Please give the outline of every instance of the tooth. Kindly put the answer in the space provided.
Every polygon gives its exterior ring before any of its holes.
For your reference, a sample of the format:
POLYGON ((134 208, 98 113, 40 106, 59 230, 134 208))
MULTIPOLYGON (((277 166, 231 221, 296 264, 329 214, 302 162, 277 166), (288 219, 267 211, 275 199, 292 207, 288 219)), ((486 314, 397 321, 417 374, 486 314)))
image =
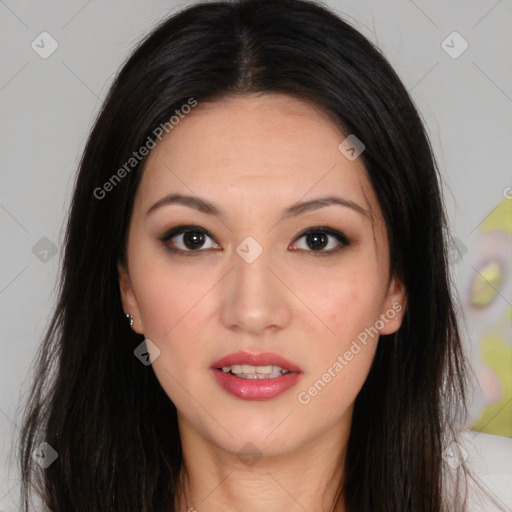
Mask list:
POLYGON ((272 372, 273 366, 269 365, 267 366, 260 366, 256 367, 256 373, 261 374, 268 374, 272 372))
POLYGON ((227 373, 230 372, 244 378, 274 378, 289 373, 289 370, 280 367, 275 365, 258 366, 242 364, 243 365, 237 365, 225 366, 221 368, 223 372, 227 373))
POLYGON ((249 373, 250 374, 239 373, 241 374, 236 374, 237 377, 247 379, 266 379, 277 378, 283 375, 279 372, 271 372, 273 373, 263 374, 256 374, 258 373, 253 374, 249 373))

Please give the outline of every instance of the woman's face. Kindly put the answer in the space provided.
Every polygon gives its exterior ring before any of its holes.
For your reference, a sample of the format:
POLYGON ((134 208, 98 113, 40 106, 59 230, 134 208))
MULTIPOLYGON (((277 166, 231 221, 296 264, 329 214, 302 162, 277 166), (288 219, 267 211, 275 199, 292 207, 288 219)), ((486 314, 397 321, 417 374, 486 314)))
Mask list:
POLYGON ((176 406, 181 430, 235 454, 249 442, 262 454, 287 453, 332 433, 349 430, 353 403, 367 376, 380 334, 396 332, 403 316, 404 289, 395 278, 388 282, 389 252, 384 222, 374 193, 364 173, 363 162, 354 151, 338 149, 348 134, 342 134, 326 115, 303 102, 282 94, 244 96, 199 104, 150 152, 134 204, 127 249, 127 271, 119 266, 123 308, 134 316, 133 328, 151 341, 152 367, 163 389, 176 406), (276 378, 271 365, 294 371, 276 378), (239 351, 249 353, 223 362, 219 360, 239 351), (179 202, 168 199, 175 194, 191 198, 179 202), (180 226, 189 226, 182 231, 170 231, 180 226))

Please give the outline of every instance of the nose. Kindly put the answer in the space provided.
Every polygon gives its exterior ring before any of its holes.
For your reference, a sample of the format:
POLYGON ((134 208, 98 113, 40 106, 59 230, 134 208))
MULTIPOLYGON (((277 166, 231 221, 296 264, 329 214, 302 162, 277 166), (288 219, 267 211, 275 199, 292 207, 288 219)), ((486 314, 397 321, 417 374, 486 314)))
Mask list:
POLYGON ((270 251, 263 250, 252 262, 250 257, 246 259, 237 252, 233 252, 232 261, 233 267, 221 283, 221 322, 226 328, 255 335, 269 334, 284 328, 289 324, 291 317, 291 301, 294 295, 287 286, 285 272, 279 266, 272 262, 270 251))

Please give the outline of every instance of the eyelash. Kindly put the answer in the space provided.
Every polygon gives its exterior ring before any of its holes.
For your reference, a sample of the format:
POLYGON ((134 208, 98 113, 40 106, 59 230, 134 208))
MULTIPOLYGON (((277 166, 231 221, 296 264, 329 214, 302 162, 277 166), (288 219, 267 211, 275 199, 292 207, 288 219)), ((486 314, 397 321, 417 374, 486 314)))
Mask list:
MULTIPOLYGON (((157 239, 164 245, 166 250, 173 254, 186 257, 193 256, 206 252, 206 250, 199 249, 197 250, 184 250, 173 247, 167 243, 176 236, 189 232, 193 232, 200 233, 209 237, 213 240, 215 240, 209 232, 197 226, 178 226, 171 229, 157 239)), ((313 253, 314 256, 328 256, 337 253, 342 249, 351 245, 351 240, 343 233, 334 229, 325 226, 311 227, 297 236, 296 240, 311 234, 324 234, 332 236, 341 244, 338 248, 327 251, 321 250, 317 251, 307 250, 305 252, 313 253)), ((299 251, 305 251, 300 248, 299 251)))

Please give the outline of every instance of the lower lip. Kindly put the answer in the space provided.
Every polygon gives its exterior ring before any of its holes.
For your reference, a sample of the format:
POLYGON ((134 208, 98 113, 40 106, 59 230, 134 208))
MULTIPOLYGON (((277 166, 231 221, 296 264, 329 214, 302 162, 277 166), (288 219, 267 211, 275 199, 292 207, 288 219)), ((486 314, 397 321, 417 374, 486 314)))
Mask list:
POLYGON ((297 384, 302 374, 299 372, 291 372, 276 378, 250 379, 241 378, 234 375, 215 368, 210 368, 218 384, 226 391, 239 398, 247 400, 265 400, 273 398, 281 394, 297 384))

